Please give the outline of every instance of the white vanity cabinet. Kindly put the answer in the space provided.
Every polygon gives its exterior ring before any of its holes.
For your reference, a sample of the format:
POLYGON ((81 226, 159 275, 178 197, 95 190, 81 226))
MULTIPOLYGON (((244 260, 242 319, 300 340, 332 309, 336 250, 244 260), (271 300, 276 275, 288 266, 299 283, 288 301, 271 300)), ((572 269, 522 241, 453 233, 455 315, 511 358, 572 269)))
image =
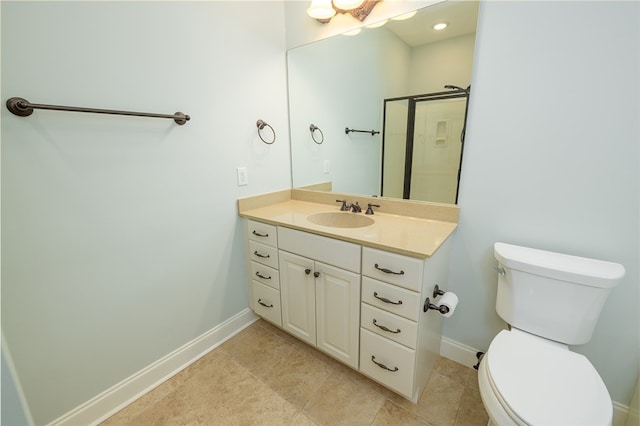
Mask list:
POLYGON ((358 369, 360 300, 360 245, 349 243, 286 228, 279 228, 279 260, 282 318, 282 327, 295 336, 314 346, 353 368, 358 369))
POLYGON ((366 247, 362 250, 362 275, 360 361, 359 371, 413 401, 417 401, 439 355, 442 326, 442 317, 436 310, 423 311, 424 301, 429 297, 434 304, 433 290, 436 285, 444 289, 447 283, 449 242, 445 242, 432 257, 424 260, 366 247))
POLYGON ((259 315, 278 326, 282 326, 281 313, 280 281, 278 267, 277 227, 259 222, 248 220, 247 225, 248 244, 251 279, 250 291, 251 301, 251 308, 259 315))
POLYGON ((247 244, 250 274, 251 306, 255 313, 304 341, 414 402, 418 400, 439 355, 443 317, 435 310, 422 311, 427 297, 436 305, 439 299, 432 294, 436 285, 444 291, 447 287, 449 240, 445 240, 431 257, 424 259, 411 257, 280 226, 270 225, 247 219, 247 244))

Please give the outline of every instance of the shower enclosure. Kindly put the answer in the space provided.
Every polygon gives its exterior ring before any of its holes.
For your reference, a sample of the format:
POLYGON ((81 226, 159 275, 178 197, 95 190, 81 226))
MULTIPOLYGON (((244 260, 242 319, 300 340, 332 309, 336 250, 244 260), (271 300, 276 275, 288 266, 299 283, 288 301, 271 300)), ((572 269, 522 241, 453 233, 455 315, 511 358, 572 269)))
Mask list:
POLYGON ((456 203, 462 159, 467 108, 470 88, 464 89, 454 86, 444 86, 454 90, 413 96, 384 99, 384 123, 382 153, 382 170, 381 195, 387 197, 446 203, 456 203))

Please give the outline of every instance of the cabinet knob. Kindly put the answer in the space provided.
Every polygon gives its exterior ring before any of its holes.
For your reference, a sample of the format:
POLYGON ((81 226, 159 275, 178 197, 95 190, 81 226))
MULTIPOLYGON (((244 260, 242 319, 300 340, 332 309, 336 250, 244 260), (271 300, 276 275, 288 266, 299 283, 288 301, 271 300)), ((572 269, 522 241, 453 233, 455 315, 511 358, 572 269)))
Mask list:
POLYGON ((311 270, 309 269, 305 269, 305 274, 309 275, 311 272, 311 270))
POLYGON ((314 272, 314 277, 317 278, 319 277, 320 273, 318 272, 314 272))

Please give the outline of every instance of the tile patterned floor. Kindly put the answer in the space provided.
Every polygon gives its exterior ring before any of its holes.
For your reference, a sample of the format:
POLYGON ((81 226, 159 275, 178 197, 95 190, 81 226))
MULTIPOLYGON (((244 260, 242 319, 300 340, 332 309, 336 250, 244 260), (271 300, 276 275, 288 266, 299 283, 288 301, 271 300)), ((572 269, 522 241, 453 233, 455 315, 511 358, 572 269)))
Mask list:
POLYGON ((476 371, 444 358, 439 360, 417 405, 410 402, 264 321, 259 320, 166 382, 103 422, 100 426, 137 425, 419 425, 442 426, 486 426, 488 418, 479 396, 476 371))

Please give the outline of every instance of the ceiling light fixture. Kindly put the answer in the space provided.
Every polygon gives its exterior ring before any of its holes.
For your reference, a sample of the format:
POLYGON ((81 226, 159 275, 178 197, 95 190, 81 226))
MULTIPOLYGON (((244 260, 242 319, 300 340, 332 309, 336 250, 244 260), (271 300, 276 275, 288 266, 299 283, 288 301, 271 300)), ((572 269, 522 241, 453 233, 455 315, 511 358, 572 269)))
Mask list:
POLYGON ((449 24, 445 22, 441 22, 433 25, 433 29, 437 31, 440 31, 446 29, 448 25, 449 24))
POLYGON ((360 21, 363 21, 370 13, 374 7, 380 0, 332 0, 312 0, 311 5, 307 10, 308 15, 322 23, 328 23, 336 13, 348 13, 360 21))
POLYGON ((338 9, 346 10, 350 10, 361 6, 364 2, 364 0, 333 0, 333 5, 338 9))
POLYGON ((307 14, 313 18, 320 20, 330 20, 336 13, 335 9, 332 7, 331 0, 313 0, 310 6, 307 10, 307 14))

